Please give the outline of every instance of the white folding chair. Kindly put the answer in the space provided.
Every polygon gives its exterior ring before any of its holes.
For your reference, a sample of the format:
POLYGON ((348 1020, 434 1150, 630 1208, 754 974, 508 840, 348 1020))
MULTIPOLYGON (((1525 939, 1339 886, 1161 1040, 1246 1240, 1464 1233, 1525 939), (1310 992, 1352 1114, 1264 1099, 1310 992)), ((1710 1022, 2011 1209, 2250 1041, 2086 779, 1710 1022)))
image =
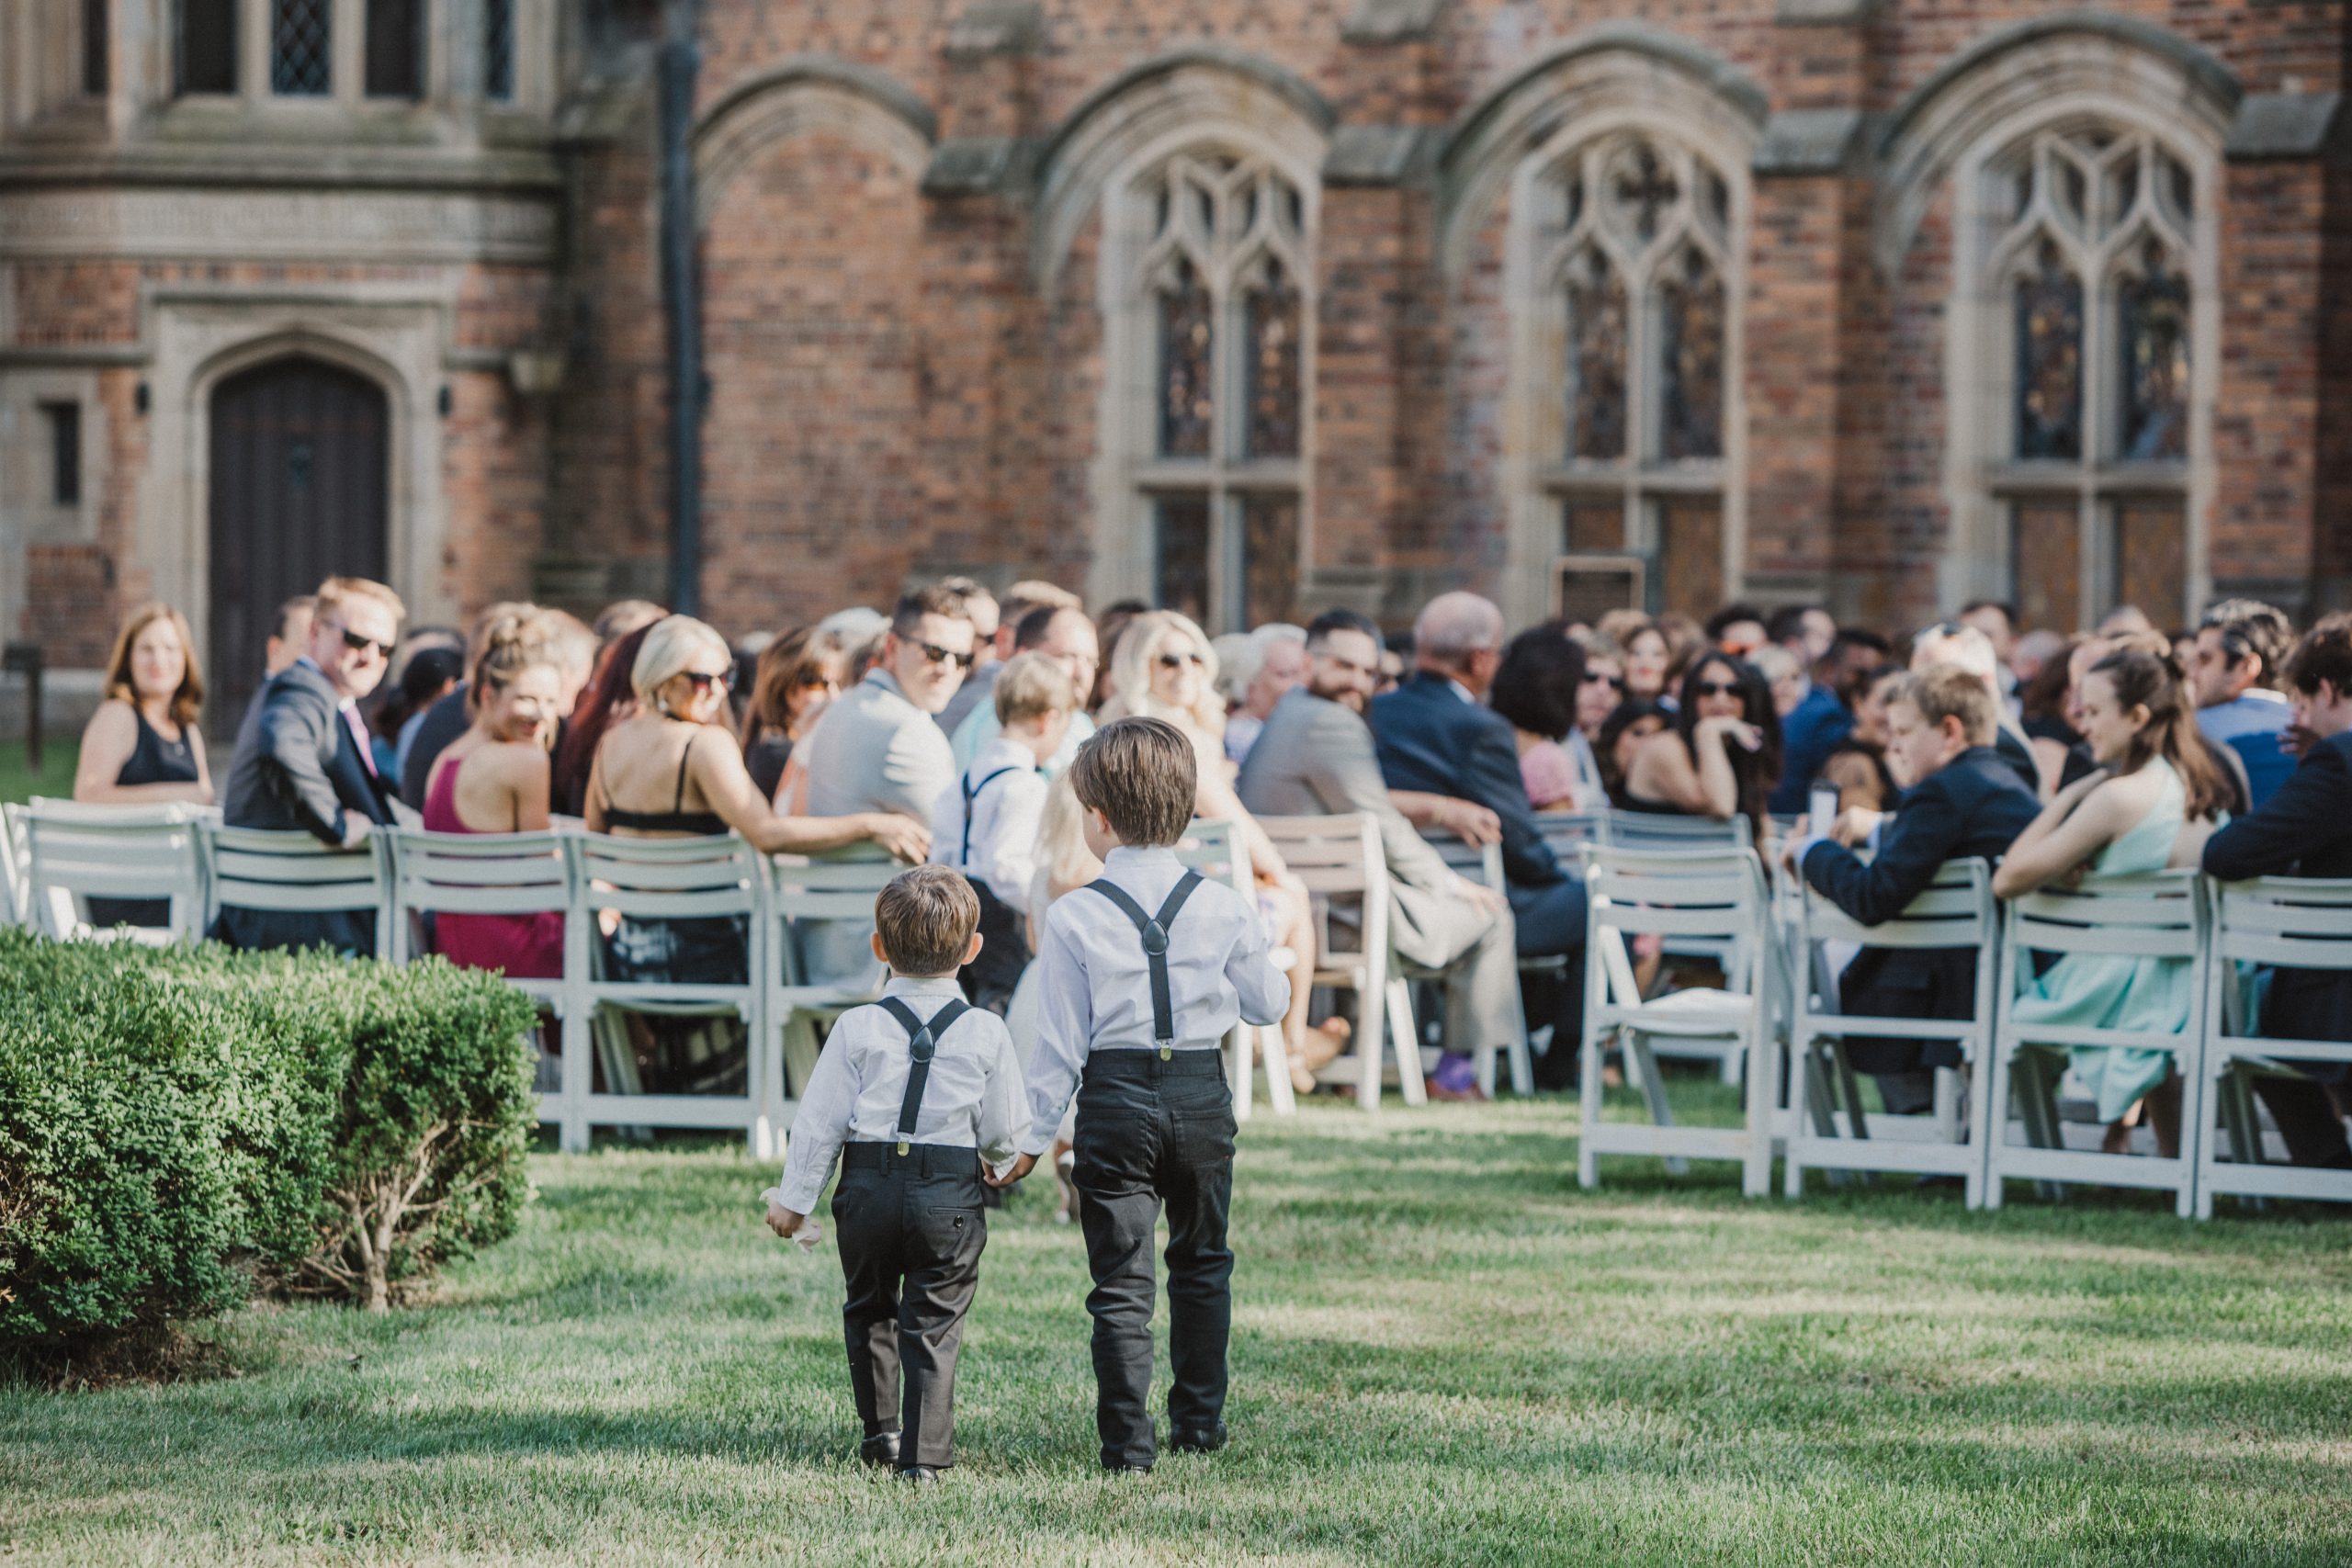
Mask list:
POLYGON ((1585 848, 1603 841, 1610 812, 1602 811, 1540 812, 1534 818, 1540 835, 1565 868, 1580 868, 1585 848))
MULTIPOLYGON (((1450 868, 1472 883, 1509 895, 1500 845, 1475 846, 1448 832, 1430 831, 1422 835, 1450 868)), ((1533 1094, 1532 1061, 1530 1044, 1521 1028, 1504 1044, 1482 1039, 1475 1043, 1473 1053, 1480 1092, 1491 1099, 1497 1083, 1496 1058, 1498 1051, 1507 1053, 1513 1093, 1523 1098, 1533 1094)), ((1419 965, 1397 954, 1396 966, 1408 981, 1407 1008, 1410 1037, 1418 1043, 1421 1038, 1418 1022, 1410 1021, 1411 984, 1442 987, 1447 983, 1446 971, 1419 965)), ((1521 971, 1563 970, 1566 959, 1556 956, 1520 959, 1521 971)))
POLYGON ((758 1039, 764 1091, 760 1133, 779 1154, 797 1106, 797 1090, 815 1069, 820 1050, 817 1029, 847 1010, 880 998, 888 969, 869 955, 851 970, 839 971, 825 960, 839 956, 831 952, 811 953, 830 936, 837 937, 846 928, 872 930, 876 897, 908 865, 866 844, 817 858, 786 855, 765 857, 771 961, 764 969, 766 1025, 758 1039))
POLYGON ((571 862, 560 833, 460 834, 399 829, 386 830, 391 863, 390 960, 401 964, 437 949, 424 939, 426 917, 450 914, 525 917, 553 912, 564 917, 566 973, 555 978, 506 976, 507 982, 559 1021, 560 1087, 541 1094, 539 1121, 557 1123, 561 1145, 566 1151, 585 1151, 590 1141, 585 1102, 592 1082, 590 1007, 580 991, 586 971, 571 969, 571 927, 586 919, 574 897, 571 862))
POLYGON ((578 995, 584 1015, 603 1009, 671 1016, 736 1017, 745 1024, 744 1087, 741 1094, 646 1093, 616 1053, 607 1053, 607 1091, 582 1093, 578 1115, 584 1124, 742 1130, 755 1157, 771 1158, 776 1150, 772 1130, 763 1125, 763 1109, 768 1104, 763 1041, 766 885, 758 852, 737 834, 646 839, 582 833, 562 836, 571 860, 577 910, 568 928, 567 974, 581 975, 578 995), (744 978, 740 982, 675 983, 609 977, 605 945, 595 934, 606 911, 627 920, 740 919, 746 935, 744 978))
POLYGON ((1802 1197, 1804 1168, 1960 1176, 1969 1209, 1982 1204, 1989 1057, 2000 924, 1985 862, 1973 858, 1946 863, 1925 890, 1891 920, 1865 928, 1808 885, 1790 896, 1797 924, 1788 1082, 1792 1113, 1786 1134, 1783 1191, 1791 1198, 1802 1197), (1970 1020, 1955 1021, 1841 1014, 1835 976, 1816 957, 1825 942, 1911 952, 1967 948, 1976 953, 1975 1001, 1970 1020), (1967 1066, 1964 1117, 1959 1072, 1937 1068, 1935 1107, 1928 1114, 1865 1114, 1845 1043, 1853 1036, 1953 1042, 1967 1066))
POLYGON ((98 805, 38 798, 28 805, 10 807, 11 837, 24 845, 25 908, 33 928, 57 939, 107 941, 127 940, 152 946, 194 942, 203 934, 205 916, 204 883, 196 831, 202 809, 174 804, 153 806, 98 805), (91 916, 88 902, 92 899, 169 900, 168 919, 161 927, 100 926, 91 916))
POLYGON ((1395 965, 1389 933, 1390 900, 1388 874, 1376 824, 1367 814, 1353 813, 1329 816, 1261 817, 1257 823, 1317 901, 1321 953, 1315 971, 1304 983, 1356 992, 1359 1001, 1354 1053, 1332 1063, 1317 1077, 1340 1083, 1355 1073, 1360 1106, 1368 1112, 1378 1110, 1386 1061, 1393 1055, 1406 1104, 1426 1104, 1426 1090, 1418 1044, 1411 1037, 1406 980, 1395 965), (1351 952, 1333 951, 1329 907, 1332 898, 1361 902, 1361 947, 1351 952))
MULTIPOLYGON (((1615 810, 1595 816, 1593 843, 1615 849, 1673 852, 1723 852, 1753 848, 1753 827, 1743 814, 1725 820, 1700 817, 1615 810)), ((1749 977, 1737 967, 1749 949, 1739 943, 1690 937, 1668 937, 1662 943, 1667 956, 1713 962, 1724 970, 1727 986, 1745 989, 1749 977)), ((1709 1060, 1716 1065, 1723 1082, 1739 1082, 1745 1056, 1729 1043, 1693 1040, 1664 1054, 1709 1060)))
POLYGON ((1734 1160, 1741 1164, 1743 1194, 1758 1197, 1768 1191, 1777 1096, 1770 1052, 1775 999, 1770 992, 1780 969, 1768 936, 1770 915, 1761 865, 1751 850, 1657 851, 1601 847, 1589 852, 1586 1012, 1580 1071, 1579 1180, 1588 1190, 1599 1185, 1599 1157, 1604 1154, 1663 1156, 1673 1171, 1690 1157, 1734 1160), (1698 1128, 1675 1124, 1657 1061, 1656 1041, 1720 1041, 1739 1052, 1746 1065, 1744 1124, 1738 1128, 1698 1128), (1624 940, 1629 933, 1699 939, 1755 949, 1747 989, 1684 989, 1653 1000, 1642 998, 1624 940), (1627 1072, 1642 1085, 1650 1117, 1648 1124, 1601 1121, 1603 1040, 1613 1032, 1623 1037, 1627 1072))
POLYGON ((198 841, 204 875, 207 931, 224 906, 266 912, 303 914, 363 913, 373 920, 373 953, 390 953, 390 876, 383 832, 371 832, 356 849, 330 848, 305 831, 232 828, 208 822, 198 825, 198 841))
MULTIPOLYGON (((1295 1102, 1281 1022, 1260 1026, 1238 1021, 1228 1038, 1229 1073, 1237 1122, 1251 1118, 1254 1077, 1253 1054, 1263 1060, 1269 1102, 1277 1115, 1295 1114, 1295 1102)), ((1254 908, 1256 895, 1249 865, 1238 848, 1235 825, 1227 819, 1195 819, 1175 849, 1180 863, 1208 877, 1226 882, 1254 908)), ((1277 948, 1272 954, 1277 964, 1295 971, 1297 957, 1286 948, 1277 948)))
POLYGON ((28 854, 21 812, 13 808, 0 808, 0 922, 39 929, 24 878, 28 854))
POLYGON ((2241 1005, 2237 966, 2244 962, 2319 971, 2352 970, 2352 880, 2278 878, 2220 886, 2212 890, 2212 931, 2206 980, 2206 1015, 2215 1027, 2206 1044, 2203 1072, 2208 1108, 2198 1129, 2196 1217, 2210 1218, 2215 1196, 2273 1197, 2352 1201, 2352 1172, 2267 1162, 2252 1082, 2259 1077, 2300 1077, 2299 1062, 2352 1063, 2352 1043, 2290 1040, 2259 1035, 2241 1005), (2231 1160, 2222 1160, 2221 1140, 2210 1121, 2217 1120, 2229 1132, 2231 1160))
POLYGON ((1984 1206, 1998 1208, 2007 1180, 2078 1181, 2172 1191, 2182 1218, 2193 1213, 2198 1135, 2202 1122, 2202 1041, 2208 1015, 2201 964, 2207 949, 2207 904, 2202 879, 2191 871, 2174 871, 2133 876, 2087 877, 2075 888, 2046 887, 2009 902, 1996 989, 1996 1024, 1986 1112, 1984 1206), (2068 1148, 2057 1106, 2056 1087, 2072 1046, 2117 1046, 2169 1053, 2181 1080, 2181 1145, 2175 1158, 2068 1148), (2167 960, 2193 966, 2188 1014, 2179 1033, 2020 1022, 2015 1016, 2018 979, 2036 953, 2167 960), (2021 1115, 2028 1144, 2010 1145, 2007 1122, 2013 1097, 2021 1115))

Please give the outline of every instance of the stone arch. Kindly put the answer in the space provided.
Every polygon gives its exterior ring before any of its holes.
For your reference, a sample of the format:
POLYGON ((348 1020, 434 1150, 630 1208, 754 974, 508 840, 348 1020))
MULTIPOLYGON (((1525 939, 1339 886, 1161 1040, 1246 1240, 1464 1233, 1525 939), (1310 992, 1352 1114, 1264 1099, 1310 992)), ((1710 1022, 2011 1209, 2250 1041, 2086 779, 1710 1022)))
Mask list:
POLYGON ((729 186, 767 150, 781 141, 817 130, 829 130, 880 147, 911 176, 919 180, 936 138, 936 118, 921 98, 881 71, 826 56, 796 56, 732 86, 706 113, 693 134, 697 227, 706 227, 729 186))

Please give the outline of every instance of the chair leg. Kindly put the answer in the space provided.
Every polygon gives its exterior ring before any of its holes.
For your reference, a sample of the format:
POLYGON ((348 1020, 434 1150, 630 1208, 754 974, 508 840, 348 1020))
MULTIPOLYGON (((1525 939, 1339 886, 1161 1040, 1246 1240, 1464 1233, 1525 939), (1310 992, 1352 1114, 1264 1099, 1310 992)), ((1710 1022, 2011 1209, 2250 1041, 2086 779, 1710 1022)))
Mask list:
POLYGON ((566 1153, 585 1153, 591 1145, 587 1103, 592 1089, 593 1069, 591 1055, 593 1045, 590 1011, 582 1003, 568 1001, 560 1018, 560 1037, 562 1112, 559 1134, 560 1147, 566 1153))
POLYGON ((1996 1034, 1987 1040, 1986 1057, 1980 1069, 1986 1074, 1985 1104, 1980 1120, 1984 1144, 1979 1161, 1984 1173, 1980 1200, 1982 1208, 1990 1210, 2001 1208, 2006 1180, 2001 1168, 2000 1153, 2006 1147, 2012 1086, 2012 1057, 1996 1034))
POLYGON ((1385 1043, 1389 1032, 1385 1023, 1389 1004, 1386 986, 1374 987, 1368 978, 1358 989, 1358 1021, 1359 1108, 1368 1113, 1375 1113, 1381 1108, 1385 1043))
POLYGON ((1600 1031, 1588 1026, 1582 1033, 1578 1080, 1579 1104, 1578 1177, 1580 1189, 1590 1190, 1599 1187, 1598 1153, 1594 1146, 1593 1133, 1600 1122, 1602 1089, 1602 1046, 1600 1031))
POLYGON ((1759 1017, 1751 1021, 1749 1039, 1746 1042, 1745 1096, 1748 1146, 1743 1164, 1742 1196, 1756 1198, 1768 1195, 1770 1190, 1775 1108, 1778 1099, 1776 1076, 1768 1055, 1770 1038, 1765 1021, 1759 1017))
POLYGON ((814 1014, 794 1009, 782 1029, 783 1061, 786 1081, 784 1087, 786 1098, 797 1101, 797 1087, 805 1088, 818 1063, 820 1047, 816 1032, 814 1014))
MULTIPOLYGON (((1623 1033, 1624 1055, 1628 1072, 1638 1077, 1653 1124, 1663 1127, 1675 1124, 1657 1061, 1646 1033, 1630 1029, 1623 1033)), ((1668 1173, 1679 1177, 1688 1173, 1688 1159, 1668 1156, 1664 1162, 1668 1173)))
MULTIPOLYGON (((2025 1069, 2018 1089, 2030 1140, 2038 1148, 2054 1150, 2064 1149, 2064 1129, 2056 1100, 2056 1088, 2065 1070, 2064 1056, 2054 1058, 2047 1050, 2020 1051, 2018 1064, 2025 1069)), ((2064 1200, 2064 1184, 2047 1180, 2038 1183, 2041 1195, 2050 1201, 2064 1200)))
POLYGON ((1866 1117, 1859 1087, 1859 1080, 1847 1057, 1843 1039, 1830 1042, 1839 1091, 1844 1103, 1848 1119, 1848 1135, 1859 1141, 1869 1138, 1866 1117))
POLYGON ((1515 1096, 1523 1099, 1532 1097, 1534 1090, 1532 1076, 1532 1051, 1527 1034, 1523 1027, 1514 1032, 1507 1046, 1512 1089, 1515 1096))
POLYGON ((1420 1039, 1411 1006, 1410 982, 1399 977, 1389 982, 1389 1037, 1397 1060, 1402 1098, 1408 1107, 1423 1106, 1428 1102, 1420 1056, 1420 1039))
POLYGON ((1281 1024, 1256 1027, 1267 1079, 1267 1095, 1270 1105, 1276 1116, 1291 1116, 1296 1113, 1295 1093, 1290 1077, 1286 1048, 1281 1024))

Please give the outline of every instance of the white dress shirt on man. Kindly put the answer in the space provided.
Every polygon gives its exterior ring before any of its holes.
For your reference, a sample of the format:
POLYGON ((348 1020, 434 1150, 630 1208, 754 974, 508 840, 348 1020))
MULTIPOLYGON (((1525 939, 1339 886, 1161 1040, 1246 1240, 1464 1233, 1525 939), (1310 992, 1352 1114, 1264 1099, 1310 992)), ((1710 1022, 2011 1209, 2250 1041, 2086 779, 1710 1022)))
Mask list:
MULTIPOLYGON (((910 1038, 900 1021, 881 1006, 864 1006, 842 1014, 828 1038, 793 1121, 779 1192, 784 1206, 804 1214, 812 1212, 845 1142, 898 1143, 900 1112, 911 1066, 910 1038)), ((992 1169, 1012 1159, 1023 1099, 1022 1074, 1011 1037, 1000 1017, 970 1008, 939 1036, 911 1143, 975 1148, 992 1169)), ((927 1024, 947 1003, 964 999, 956 978, 890 979, 882 994, 900 998, 927 1024)))
MULTIPOLYGON (((1080 890, 1056 901, 1047 914, 1038 964, 1039 1037, 1028 1067, 1031 1127, 1021 1152, 1041 1156, 1051 1146, 1089 1055, 1105 1050, 1157 1051, 1148 961, 1130 918, 1100 893, 1080 890)), ((1259 1026, 1279 1021, 1288 1008, 1291 981, 1271 960, 1268 939, 1256 908, 1227 884, 1204 879, 1170 925, 1167 956, 1176 1050, 1217 1050, 1238 1019, 1259 1026)), ((1186 870, 1170 848, 1113 849, 1102 875, 1156 915, 1186 870)))
POLYGON ((956 868, 975 880, 983 880, 997 898, 1017 912, 1027 914, 1036 870, 1042 818, 1050 788, 1029 749, 1001 737, 939 798, 931 817, 933 863, 956 868), (969 822, 966 818, 966 789, 975 787, 969 822))

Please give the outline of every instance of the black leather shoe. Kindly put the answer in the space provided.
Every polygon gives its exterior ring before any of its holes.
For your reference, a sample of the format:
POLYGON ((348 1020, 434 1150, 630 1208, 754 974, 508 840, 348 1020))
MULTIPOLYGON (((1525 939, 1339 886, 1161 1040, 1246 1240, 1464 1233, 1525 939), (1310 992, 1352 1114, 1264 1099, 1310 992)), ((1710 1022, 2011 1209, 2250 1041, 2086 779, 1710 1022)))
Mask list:
POLYGON ((870 1467, 895 1466, 899 1455, 899 1434, 887 1433, 864 1439, 859 1447, 859 1457, 862 1462, 870 1467))
POLYGON ((1178 1429, 1171 1434, 1170 1446, 1175 1451, 1204 1454, 1215 1452, 1228 1442, 1228 1431, 1226 1424, 1220 1421, 1211 1429, 1178 1429))
POLYGON ((936 1484, 940 1479, 936 1468, 918 1464, 900 1468, 897 1472, 897 1479, 911 1485, 922 1486, 936 1484))

